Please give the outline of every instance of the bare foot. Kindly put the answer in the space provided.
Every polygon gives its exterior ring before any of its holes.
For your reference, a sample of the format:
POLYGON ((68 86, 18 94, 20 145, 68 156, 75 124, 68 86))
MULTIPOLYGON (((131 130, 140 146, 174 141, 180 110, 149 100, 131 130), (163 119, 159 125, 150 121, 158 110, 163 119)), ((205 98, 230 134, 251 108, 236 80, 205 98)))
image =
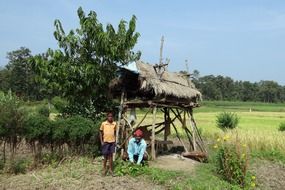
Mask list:
POLYGON ((109 174, 113 177, 115 177, 115 175, 112 170, 109 170, 109 174))

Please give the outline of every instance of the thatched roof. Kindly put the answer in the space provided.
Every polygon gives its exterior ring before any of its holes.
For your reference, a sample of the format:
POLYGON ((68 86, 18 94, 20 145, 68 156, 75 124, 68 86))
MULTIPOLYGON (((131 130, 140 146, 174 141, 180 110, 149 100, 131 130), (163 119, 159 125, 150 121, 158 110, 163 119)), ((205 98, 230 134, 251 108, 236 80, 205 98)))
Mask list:
POLYGON ((165 71, 161 72, 157 72, 155 67, 152 65, 141 61, 137 61, 130 66, 125 67, 121 68, 121 73, 120 78, 114 80, 110 85, 113 92, 119 89, 121 90, 123 88, 127 91, 129 91, 130 96, 140 97, 145 99, 149 98, 159 100, 157 99, 163 100, 166 102, 172 101, 179 102, 185 104, 189 104, 195 102, 201 98, 201 93, 197 90, 192 82, 185 75, 178 73, 165 71))
POLYGON ((192 82, 188 80, 186 76, 182 74, 173 72, 163 71, 161 75, 157 74, 153 65, 148 64, 144 63, 141 61, 137 61, 136 64, 141 82, 141 90, 146 90, 148 91, 152 89, 154 92, 156 96, 168 96, 168 95, 179 98, 191 99, 194 98, 199 98, 201 97, 201 93, 197 90, 192 82))

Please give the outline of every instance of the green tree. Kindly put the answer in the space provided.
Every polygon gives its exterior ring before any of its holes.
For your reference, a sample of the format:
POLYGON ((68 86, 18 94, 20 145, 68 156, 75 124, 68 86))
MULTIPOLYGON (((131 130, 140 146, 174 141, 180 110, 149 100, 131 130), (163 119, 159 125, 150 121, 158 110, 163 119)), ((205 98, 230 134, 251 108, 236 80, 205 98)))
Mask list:
POLYGON ((9 90, 10 86, 10 73, 8 69, 6 68, 0 68, 0 90, 6 92, 9 90))
POLYGON ((281 94, 280 94, 282 89, 281 88, 278 84, 277 82, 271 81, 260 81, 259 84, 259 88, 258 95, 260 99, 258 100, 265 102, 271 103, 274 102, 278 102, 276 101, 280 100, 281 94))
POLYGON ((92 10, 87 16, 80 7, 77 12, 79 19, 80 27, 66 34, 59 19, 55 21, 55 30, 54 34, 55 38, 58 42, 60 49, 54 50, 49 49, 45 58, 42 56, 36 56, 35 67, 40 79, 44 84, 49 85, 48 89, 58 89, 63 97, 67 99, 74 108, 70 110, 78 113, 75 114, 85 114, 94 118, 103 111, 110 108, 110 101, 107 96, 108 92, 108 83, 115 77, 117 64, 126 64, 140 58, 140 52, 133 52, 132 50, 137 42, 140 33, 135 32, 136 24, 136 16, 132 17, 127 26, 127 21, 121 20, 116 31, 111 24, 107 24, 106 28, 98 21, 96 13, 92 10))
POLYGON ((29 77, 29 61, 28 61, 32 56, 31 57, 31 52, 28 48, 22 47, 20 49, 10 52, 7 53, 7 57, 9 61, 7 67, 6 65, 7 68, 10 72, 10 85, 12 92, 14 92, 18 96, 22 97, 28 94, 29 86, 28 82, 29 80, 28 75, 29 77))
POLYGON ((11 159, 13 159, 16 151, 16 148, 21 139, 22 130, 22 126, 23 120, 25 113, 23 109, 20 109, 21 103, 17 97, 13 95, 12 94, 10 90, 7 94, 0 92, 0 141, 4 142, 3 150, 4 160, 5 162, 5 152, 6 144, 10 144, 11 154, 11 159))
POLYGON ((31 52, 28 48, 22 47, 20 49, 13 51, 7 53, 8 63, 6 67, 7 70, 2 70, 2 76, 0 73, 0 77, 3 76, 7 81, 2 85, 7 85, 9 86, 5 88, 11 89, 13 93, 14 93, 19 97, 32 100, 37 100, 42 98, 42 94, 40 92, 40 88, 39 84, 35 81, 35 73, 33 69, 32 58, 31 52))

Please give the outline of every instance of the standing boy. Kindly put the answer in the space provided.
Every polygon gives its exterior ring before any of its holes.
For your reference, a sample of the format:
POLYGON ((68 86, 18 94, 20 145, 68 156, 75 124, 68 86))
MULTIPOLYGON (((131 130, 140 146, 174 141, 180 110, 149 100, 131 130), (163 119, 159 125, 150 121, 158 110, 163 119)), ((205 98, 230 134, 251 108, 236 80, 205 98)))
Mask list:
POLYGON ((109 112, 107 115, 107 120, 101 124, 100 131, 100 139, 102 147, 102 153, 104 157, 103 166, 103 175, 105 176, 107 173, 107 162, 109 159, 109 172, 113 177, 113 154, 115 151, 115 140, 116 126, 116 122, 113 121, 113 114, 109 112))

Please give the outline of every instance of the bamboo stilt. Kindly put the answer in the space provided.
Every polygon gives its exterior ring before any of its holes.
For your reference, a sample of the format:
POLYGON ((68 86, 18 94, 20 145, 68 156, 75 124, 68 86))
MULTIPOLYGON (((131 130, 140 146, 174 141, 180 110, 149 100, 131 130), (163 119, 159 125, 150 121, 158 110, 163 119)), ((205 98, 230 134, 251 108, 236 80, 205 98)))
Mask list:
MULTIPOLYGON (((118 144, 119 136, 120 127, 122 115, 123 109, 124 95, 124 91, 122 91, 120 103, 119 112, 118 118, 118 122, 116 126, 116 142, 114 143, 118 144)), ((113 160, 115 160, 115 158, 117 151, 117 146, 115 146, 115 154, 113 156, 113 160)))
POLYGON ((156 116, 156 112, 157 110, 156 105, 153 109, 153 120, 152 131, 151 146, 151 153, 152 159, 155 159, 156 158, 155 145, 155 128, 156 116))
POLYGON ((187 148, 184 143, 180 137, 177 129, 174 124, 175 123, 171 123, 176 133, 176 135, 178 139, 184 148, 185 152, 188 153, 189 152, 187 148))

